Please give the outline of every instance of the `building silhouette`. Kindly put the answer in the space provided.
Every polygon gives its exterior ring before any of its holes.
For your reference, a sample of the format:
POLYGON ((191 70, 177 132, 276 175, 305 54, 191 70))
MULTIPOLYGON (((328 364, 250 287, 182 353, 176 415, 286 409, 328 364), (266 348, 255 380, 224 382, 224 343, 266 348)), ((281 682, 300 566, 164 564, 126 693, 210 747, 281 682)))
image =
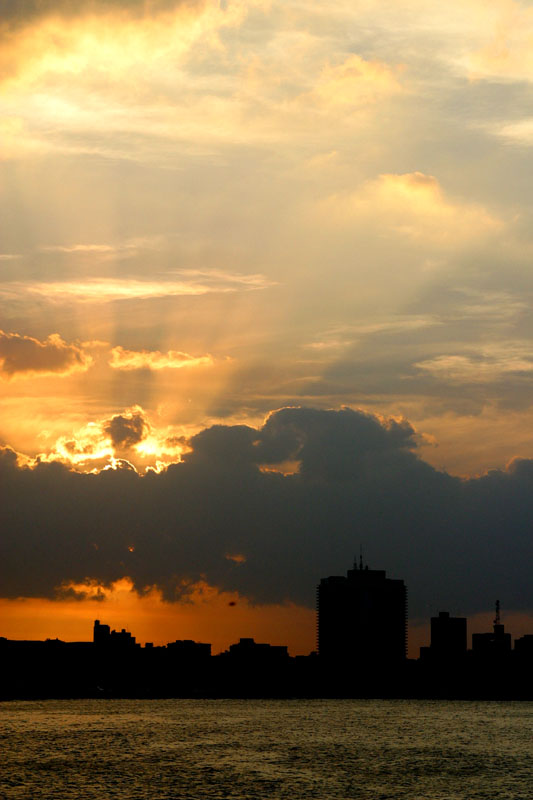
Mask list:
POLYGON ((386 664, 403 661, 406 657, 407 647, 407 591, 403 580, 386 578, 386 571, 363 568, 362 556, 358 568, 356 564, 345 576, 330 576, 321 580, 317 589, 318 652, 321 659, 355 665, 386 664))
POLYGON ((139 647, 134 636, 123 628, 119 631, 111 630, 109 625, 103 624, 98 620, 95 619, 93 631, 93 643, 99 647, 112 647, 117 649, 132 648, 139 647))
POLYGON ((201 660, 211 656, 211 644, 205 643, 201 643, 191 640, 177 640, 167 644, 166 648, 171 654, 183 659, 196 660, 201 660))
POLYGON ((530 661, 533 660, 533 635, 527 634, 517 639, 516 638, 514 646, 514 650, 518 657, 519 658, 526 659, 530 661))
POLYGON ((430 622, 431 628, 431 634, 430 647, 421 647, 419 656, 423 659, 431 659, 445 662, 465 658, 467 651, 467 619, 462 617, 453 617, 446 611, 440 611, 437 617, 432 617, 430 622))
POLYGON ((235 659, 268 663, 282 659, 288 659, 288 650, 287 646, 272 645, 265 643, 256 643, 254 639, 246 637, 247 638, 240 638, 239 642, 230 645, 229 650, 222 654, 223 655, 235 659))
POLYGON ((506 632, 500 618, 500 603, 498 599, 496 602, 496 613, 493 625, 493 631, 486 633, 477 633, 472 635, 472 649, 474 656, 508 656, 511 652, 511 634, 506 632))

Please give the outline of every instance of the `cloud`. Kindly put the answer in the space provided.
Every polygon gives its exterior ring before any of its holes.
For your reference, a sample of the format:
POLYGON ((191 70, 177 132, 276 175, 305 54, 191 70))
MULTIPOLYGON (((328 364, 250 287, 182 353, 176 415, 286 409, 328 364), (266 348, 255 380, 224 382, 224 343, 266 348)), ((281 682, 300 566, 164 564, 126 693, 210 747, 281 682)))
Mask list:
MULTIPOLYGON (((190 453, 164 471, 141 476, 123 462, 96 474, 80 474, 59 463, 38 463, 33 469, 18 465, 15 453, 6 448, 1 451, 0 470, 4 496, 0 509, 2 531, 0 570, 5 596, 54 596, 57 587, 94 581, 105 587, 128 575, 139 593, 147 586, 158 587, 169 601, 179 598, 200 580, 258 603, 296 602, 313 608, 315 584, 324 575, 344 573, 362 541, 369 563, 407 581, 412 617, 427 616, 427 607, 459 606, 468 614, 487 608, 499 596, 506 609, 531 609, 530 574, 532 547, 530 532, 533 521, 533 459, 516 460, 505 470, 494 470, 478 479, 460 480, 430 466, 417 455, 418 436, 406 420, 382 419, 346 408, 339 411, 288 408, 272 413, 262 427, 216 426, 203 430, 190 440, 190 453), (262 464, 279 464, 293 458, 300 468, 291 474, 261 469, 262 464)), ((133 445, 146 435, 144 420, 140 412, 114 416, 107 425, 117 445, 133 445)))
POLYGON ((441 246, 455 246, 460 239, 467 242, 478 237, 497 233, 502 229, 503 222, 480 205, 451 200, 447 198, 438 180, 433 176, 418 172, 401 174, 384 174, 368 182, 352 193, 332 195, 320 205, 320 213, 326 215, 333 225, 352 225, 356 222, 379 227, 381 235, 394 233, 412 240, 428 240, 441 246))
POLYGON ((236 0, 226 5, 198 0, 135 0, 129 1, 107 0, 83 2, 11 2, 3 0, 4 11, 0 18, 0 40, 2 44, 0 59, 0 80, 13 87, 46 85, 51 76, 61 79, 93 73, 92 78, 100 78, 104 70, 116 77, 127 77, 127 69, 141 71, 139 67, 167 58, 173 63, 184 58, 195 44, 202 41, 206 47, 216 46, 219 28, 237 26, 253 6, 261 5, 262 0, 236 0))
POLYGON ((165 353, 158 351, 149 351, 145 350, 139 351, 126 350, 119 345, 111 350, 110 366, 115 369, 124 370, 149 369, 153 370, 170 369, 179 369, 187 367, 208 366, 213 365, 213 358, 209 355, 196 357, 180 351, 169 351, 165 353))
POLYGON ((97 472, 108 467, 116 467, 115 451, 110 438, 103 429, 103 424, 90 423, 74 434, 59 437, 49 452, 37 454, 37 463, 60 462, 80 470, 97 472))
POLYGON ((78 345, 66 343, 58 334, 51 334, 44 342, 32 337, 0 331, 0 374, 8 378, 40 375, 45 376, 50 375, 67 376, 77 372, 87 371, 92 363, 92 358, 78 345))
POLYGON ((104 432, 109 436, 115 449, 127 449, 139 443, 145 438, 149 431, 149 426, 141 410, 131 412, 127 415, 120 414, 112 417, 103 427, 104 432))
POLYGON ((527 117, 527 118, 497 126, 493 126, 489 129, 493 130, 496 134, 509 141, 522 145, 529 146, 533 146, 533 117, 527 117))
POLYGON ((77 245, 65 246, 58 245, 44 246, 40 249, 44 252, 54 252, 71 254, 72 253, 80 253, 93 255, 96 254, 107 254, 116 253, 119 248, 111 245, 99 244, 75 244, 77 245))
POLYGON ((183 280, 172 280, 171 273, 168 278, 157 280, 141 280, 134 278, 92 278, 76 281, 39 282, 29 283, 17 281, 5 282, 0 290, 0 295, 7 297, 17 297, 26 295, 44 297, 52 301, 68 302, 99 303, 127 300, 152 299, 171 296, 197 296, 212 293, 228 293, 264 289, 275 284, 261 275, 245 275, 204 271, 184 270, 179 272, 183 280))
POLYGON ((176 431, 175 427, 155 430, 143 408, 137 405, 102 421, 92 422, 71 431, 69 435, 61 435, 46 452, 40 452, 34 459, 24 462, 36 464, 60 462, 81 472, 96 474, 101 470, 114 469, 133 469, 142 472, 147 470, 160 471, 164 469, 170 464, 179 462, 183 452, 187 451, 188 447, 186 439, 176 431))
POLYGON ((511 344, 507 349, 503 343, 495 348, 483 348, 474 355, 453 354, 440 356, 415 363, 415 367, 428 373, 440 380, 461 384, 488 384, 521 376, 533 377, 533 360, 530 347, 526 345, 519 348, 511 344))
POLYGON ((246 562, 246 558, 244 555, 240 554, 226 554, 226 559, 233 562, 238 565, 246 562))
POLYGON ((32 4, 10 18, 0 54, 0 78, 10 90, 9 116, 4 157, 16 159, 44 154, 94 155, 176 166, 178 161, 190 164, 189 154, 227 159, 227 148, 255 145, 271 147, 282 140, 294 149, 294 136, 308 138, 311 125, 329 142, 332 124, 363 127, 374 113, 372 109, 403 91, 399 68, 378 59, 346 51, 346 45, 316 32, 298 28, 300 14, 272 6, 271 0, 234 0, 227 2, 124 3, 32 4), (265 32, 257 34, 255 10, 265 11, 265 32), (280 28, 271 32, 272 22, 277 15, 280 28), (243 32, 236 47, 234 29, 243 32))
POLYGON ((491 13, 485 18, 486 28, 483 45, 469 53, 462 60, 469 71, 472 80, 486 80, 507 83, 521 81, 533 82, 533 55, 531 45, 533 37, 533 9, 526 4, 509 0, 503 2, 495 3, 491 13))
POLYGON ((145 17, 184 6, 194 7, 203 5, 202 0, 147 0, 103 0, 56 0, 48 0, 44 3, 40 0, 0 0, 0 13, 3 25, 8 26, 25 25, 36 20, 46 17, 73 17, 114 11, 123 11, 133 16, 145 17))
POLYGON ((403 91, 399 78, 402 68, 393 68, 379 61, 369 61, 354 53, 348 56, 343 62, 337 65, 328 64, 323 68, 313 92, 307 97, 307 102, 314 100, 326 105, 340 108, 350 107, 356 110, 362 105, 372 104, 385 96, 398 93, 403 91))
POLYGON ((163 242, 162 238, 157 236, 146 236, 142 237, 132 237, 115 243, 95 242, 80 242, 65 244, 42 245, 37 249, 43 253, 54 253, 66 256, 86 256, 92 260, 97 259, 104 260, 131 258, 139 254, 140 250, 157 250, 163 242))

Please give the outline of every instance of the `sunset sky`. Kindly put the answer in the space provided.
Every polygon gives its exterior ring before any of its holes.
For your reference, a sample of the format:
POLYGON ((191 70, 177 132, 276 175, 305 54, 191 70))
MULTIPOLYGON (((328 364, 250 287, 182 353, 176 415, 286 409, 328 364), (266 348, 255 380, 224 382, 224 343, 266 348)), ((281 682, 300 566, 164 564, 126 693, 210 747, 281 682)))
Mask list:
POLYGON ((212 642, 215 653, 243 635, 288 646, 294 654, 315 648, 314 587, 324 575, 346 573, 362 542, 367 561, 408 583, 413 633, 441 608, 474 617, 486 631, 496 597, 513 634, 533 633, 531 573, 533 514, 533 205, 531 151, 533 144, 533 6, 529 0, 359 0, 0 0, 0 634, 12 638, 88 639, 94 617, 130 629, 144 642, 190 638, 212 642))

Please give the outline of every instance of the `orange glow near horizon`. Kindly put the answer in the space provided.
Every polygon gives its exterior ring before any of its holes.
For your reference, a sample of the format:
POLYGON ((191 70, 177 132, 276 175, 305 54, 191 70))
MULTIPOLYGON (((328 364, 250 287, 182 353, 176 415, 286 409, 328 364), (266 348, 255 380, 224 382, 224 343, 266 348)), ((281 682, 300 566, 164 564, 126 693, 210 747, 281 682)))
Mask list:
POLYGON ((116 629, 127 628, 142 645, 148 641, 160 646, 180 638, 211 643, 213 655, 220 652, 242 637, 252 637, 257 641, 280 645, 288 645, 291 655, 307 654, 315 648, 315 611, 290 603, 283 605, 254 605, 234 592, 222 592, 204 582, 197 583, 188 597, 181 602, 171 603, 164 601, 160 591, 153 587, 141 597, 133 590, 131 581, 126 577, 106 588, 95 583, 70 585, 62 588, 86 595, 81 599, 67 599, 56 600, 41 598, 0 599, 1 635, 11 639, 34 639, 57 638, 69 641, 92 641, 92 628, 94 619, 98 619, 116 629))

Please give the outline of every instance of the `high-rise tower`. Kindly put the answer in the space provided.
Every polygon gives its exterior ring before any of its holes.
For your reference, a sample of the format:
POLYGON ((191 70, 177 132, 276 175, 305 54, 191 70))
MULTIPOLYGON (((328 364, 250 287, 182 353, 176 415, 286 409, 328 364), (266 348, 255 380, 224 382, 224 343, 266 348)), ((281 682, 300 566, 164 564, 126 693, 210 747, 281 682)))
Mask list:
POLYGON ((318 632, 318 652, 321 657, 331 660, 365 664, 398 662, 406 659, 407 639, 407 592, 404 581, 386 578, 386 571, 363 568, 361 557, 359 565, 348 571, 347 576, 332 576, 321 580, 317 590, 318 632))

